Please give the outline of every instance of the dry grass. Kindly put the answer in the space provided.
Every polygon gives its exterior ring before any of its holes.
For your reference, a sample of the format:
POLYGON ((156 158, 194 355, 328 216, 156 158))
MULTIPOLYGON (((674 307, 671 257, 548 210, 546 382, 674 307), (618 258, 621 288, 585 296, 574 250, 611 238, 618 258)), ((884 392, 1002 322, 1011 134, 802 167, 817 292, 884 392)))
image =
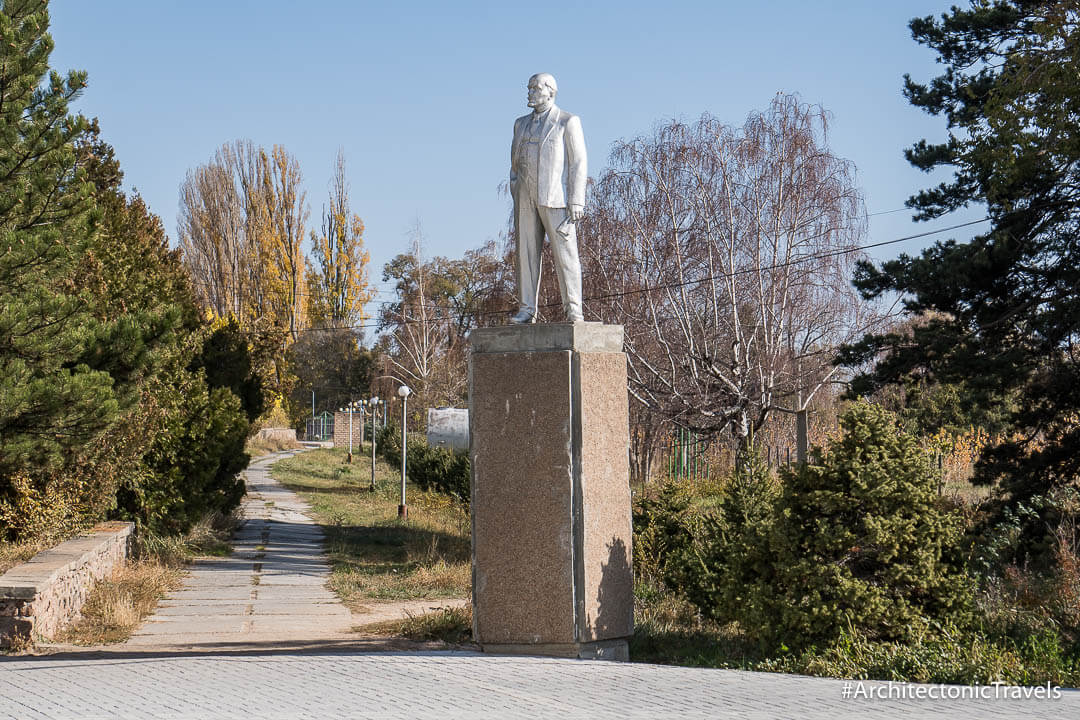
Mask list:
POLYGON ((153 611, 161 597, 180 586, 184 570, 155 559, 140 561, 120 567, 109 577, 96 584, 82 610, 82 617, 55 639, 60 642, 81 645, 98 645, 122 642, 128 639, 146 616, 153 611))
POLYGON ((262 438, 256 435, 248 439, 245 445, 245 451, 250 455, 253 460, 268 455, 286 450, 298 449, 302 447, 301 443, 295 440, 288 440, 281 438, 262 438))
POLYGON ((56 544, 43 539, 18 543, 0 542, 0 575, 15 566, 29 560, 38 553, 56 544))
POLYGON ((376 465, 376 492, 370 492, 370 450, 359 449, 354 464, 346 464, 344 450, 326 449, 309 452, 277 462, 270 471, 274 477, 306 499, 326 533, 326 545, 333 567, 330 586, 349 607, 359 610, 367 599, 409 599, 468 598, 471 586, 471 553, 469 512, 442 494, 421 492, 410 486, 407 493, 409 516, 407 523, 398 520, 399 471, 386 465, 380 457, 376 465))
POLYGON ((69 627, 55 641, 82 646, 102 645, 123 642, 128 639, 146 617, 152 613, 161 597, 180 586, 186 565, 198 557, 227 555, 231 550, 228 540, 240 519, 237 513, 229 515, 214 513, 199 520, 186 535, 164 537, 149 535, 140 538, 138 549, 139 560, 116 569, 110 577, 96 583, 81 611, 81 618, 69 627))
POLYGON ((946 480, 941 487, 940 494, 955 503, 963 503, 971 507, 975 507, 988 500, 993 496, 994 488, 987 486, 978 486, 965 479, 959 480, 946 480))
POLYGON ((199 557, 223 557, 231 552, 230 537, 242 520, 239 510, 227 515, 215 512, 203 517, 184 535, 162 536, 147 534, 139 538, 138 557, 154 558, 167 565, 173 566, 186 564, 199 557))
POLYGON ((403 619, 370 624, 353 628, 356 632, 367 635, 404 637, 415 641, 439 641, 449 645, 459 645, 470 642, 472 638, 472 609, 469 605, 461 607, 454 606, 439 608, 431 612, 417 615, 406 613, 407 617, 403 619))
POLYGON ((35 644, 32 638, 27 634, 17 633, 10 636, 6 641, 7 645, 0 650, 0 654, 7 655, 21 655, 31 653, 35 648, 35 644))

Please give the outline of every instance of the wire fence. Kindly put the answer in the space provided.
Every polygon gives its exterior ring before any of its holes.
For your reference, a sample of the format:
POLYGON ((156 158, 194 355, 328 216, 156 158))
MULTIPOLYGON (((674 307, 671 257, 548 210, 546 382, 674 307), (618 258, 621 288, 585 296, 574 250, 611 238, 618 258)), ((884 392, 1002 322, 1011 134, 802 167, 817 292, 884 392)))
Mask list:
MULTIPOLYGON (((734 471, 736 454, 732 443, 714 437, 706 438, 685 428, 676 428, 667 438, 661 441, 659 450, 654 457, 651 472, 652 478, 661 477, 670 480, 706 480, 723 477, 734 471)), ((797 452, 794 445, 783 443, 765 443, 758 447, 762 459, 770 469, 794 464, 797 460, 797 452)))
POLYGON ((323 441, 332 440, 334 435, 334 415, 325 411, 320 414, 313 417, 307 420, 305 430, 305 441, 323 441))

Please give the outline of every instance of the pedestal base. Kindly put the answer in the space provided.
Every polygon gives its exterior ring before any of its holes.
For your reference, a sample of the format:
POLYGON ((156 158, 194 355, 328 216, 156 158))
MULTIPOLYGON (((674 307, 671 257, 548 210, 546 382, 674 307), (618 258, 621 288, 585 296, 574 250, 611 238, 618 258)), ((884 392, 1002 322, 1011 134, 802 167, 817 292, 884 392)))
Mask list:
POLYGON ((508 326, 473 330, 470 337, 470 418, 472 493, 474 637, 485 651, 625 658, 626 639, 633 633, 632 538, 628 456, 628 402, 621 327, 577 322, 573 324, 508 326))
POLYGON ((532 655, 629 662, 628 642, 624 639, 612 640, 581 643, 559 644, 486 644, 481 646, 481 650, 486 653, 509 655, 532 655))

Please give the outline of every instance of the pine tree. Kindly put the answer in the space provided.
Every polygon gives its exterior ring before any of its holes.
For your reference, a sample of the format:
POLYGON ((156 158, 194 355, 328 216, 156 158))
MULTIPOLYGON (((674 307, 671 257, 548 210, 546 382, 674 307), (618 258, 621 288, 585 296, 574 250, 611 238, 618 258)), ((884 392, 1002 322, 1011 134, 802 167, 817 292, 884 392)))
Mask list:
POLYGON ((214 336, 202 317, 178 253, 170 250, 161 224, 137 195, 128 198, 120 189, 122 174, 111 147, 99 139, 98 124, 68 113, 68 104, 85 86, 85 73, 47 74, 51 46, 45 2, 6 0, 0 6, 0 540, 32 537, 54 539, 109 514, 136 519, 160 531, 181 531, 209 510, 230 510, 244 491, 236 475, 247 460, 243 447, 249 424, 237 392, 259 395, 249 405, 261 404, 260 388, 251 374, 247 349, 227 357, 214 354, 214 336), (234 369, 243 378, 243 388, 235 391, 228 384, 234 369))
POLYGON ((86 119, 68 113, 68 104, 85 86, 85 72, 72 72, 65 78, 47 68, 53 44, 47 30, 49 19, 45 4, 37 0, 5 0, 0 8, 0 524, 0 535, 12 535, 16 505, 24 508, 22 515, 57 511, 56 502, 79 493, 59 473, 72 448, 92 443, 109 427, 123 407, 109 372, 91 367, 88 360, 101 337, 122 328, 105 329, 90 313, 86 296, 75 287, 73 273, 91 238, 98 217, 90 198, 92 189, 77 166, 74 143, 87 129, 86 119))
MULTIPOLYGON (((995 0, 952 9, 940 18, 917 18, 909 24, 916 40, 936 51, 946 71, 925 85, 906 77, 906 94, 913 105, 945 118, 950 135, 945 143, 917 142, 907 153, 908 160, 919 169, 955 168, 953 178, 908 200, 920 220, 934 218, 972 204, 986 204, 991 229, 966 243, 940 242, 917 257, 904 255, 877 268, 863 263, 856 275, 856 284, 867 298, 901 292, 909 312, 932 319, 913 328, 913 333, 871 336, 842 354, 841 360, 853 364, 879 357, 874 373, 861 377, 853 388, 859 394, 888 383, 920 378, 963 385, 971 403, 996 407, 1010 398, 1022 398, 1009 417, 1015 439, 991 450, 979 461, 975 481, 1000 484, 1009 505, 1022 504, 1080 479, 1080 366, 1075 344, 1080 334, 1080 226, 1080 129, 1074 121, 1080 111, 1080 16, 1074 3, 1024 0, 995 0)), ((1056 519, 1042 514, 1026 526, 1027 550, 1041 551, 1044 534, 1056 519)))

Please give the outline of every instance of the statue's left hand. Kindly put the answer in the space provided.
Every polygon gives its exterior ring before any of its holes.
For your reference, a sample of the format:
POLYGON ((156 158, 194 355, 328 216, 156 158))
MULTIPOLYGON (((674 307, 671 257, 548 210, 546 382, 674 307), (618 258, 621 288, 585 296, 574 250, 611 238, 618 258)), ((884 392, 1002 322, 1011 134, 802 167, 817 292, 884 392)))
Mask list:
POLYGON ((584 216, 584 210, 583 206, 577 205, 570 205, 568 212, 569 220, 576 223, 578 221, 584 216))

